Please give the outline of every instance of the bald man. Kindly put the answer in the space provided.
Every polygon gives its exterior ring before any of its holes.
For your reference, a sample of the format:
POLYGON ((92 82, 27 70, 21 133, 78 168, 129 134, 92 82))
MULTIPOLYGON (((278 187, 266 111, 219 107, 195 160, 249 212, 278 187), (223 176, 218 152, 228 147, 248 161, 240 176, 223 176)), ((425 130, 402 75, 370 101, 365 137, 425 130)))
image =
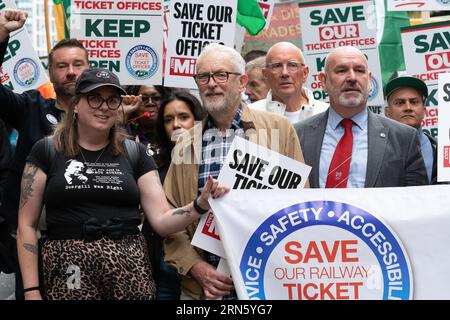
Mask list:
POLYGON ((296 130, 300 140, 306 164, 312 166, 310 177, 310 186, 317 188, 339 188, 388 187, 423 185, 429 184, 423 159, 420 150, 420 144, 416 129, 368 111, 367 106, 367 101, 371 86, 371 75, 365 55, 359 50, 353 47, 341 47, 331 52, 327 57, 325 63, 325 71, 320 74, 320 80, 330 99, 330 107, 327 112, 321 113, 295 125, 296 130))
POLYGON ((266 98, 251 104, 248 107, 271 112, 281 115, 286 116, 292 123, 296 123, 316 114, 324 111, 328 108, 328 104, 314 99, 312 92, 304 86, 308 76, 309 70, 306 64, 301 50, 293 44, 288 42, 279 42, 271 47, 266 56, 266 66, 262 71, 270 88, 266 98))

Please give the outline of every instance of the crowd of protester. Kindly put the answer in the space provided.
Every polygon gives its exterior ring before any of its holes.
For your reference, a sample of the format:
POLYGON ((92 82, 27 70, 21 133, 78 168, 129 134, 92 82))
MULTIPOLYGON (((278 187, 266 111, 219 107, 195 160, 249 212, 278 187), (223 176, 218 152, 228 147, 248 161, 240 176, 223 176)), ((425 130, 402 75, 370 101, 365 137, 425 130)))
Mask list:
MULTIPOLYGON (((193 246, 191 242, 200 216, 211 210, 207 198, 224 196, 228 190, 216 181, 234 137, 238 136, 257 142, 262 129, 269 136, 276 130, 279 141, 266 141, 266 147, 312 167, 306 188, 397 187, 436 183, 436 141, 420 130, 428 91, 422 81, 411 77, 400 77, 390 81, 385 92, 387 98, 386 117, 369 111, 366 105, 372 84, 366 56, 356 48, 344 47, 333 50, 328 56, 319 80, 329 96, 329 104, 316 100, 305 85, 309 70, 301 50, 291 43, 281 42, 274 45, 266 52, 257 52, 244 58, 234 49, 218 44, 206 45, 197 59, 195 77, 198 93, 186 89, 147 85, 124 87, 116 75, 105 69, 89 68, 88 52, 77 39, 65 39, 56 44, 49 55, 49 76, 56 94, 56 98, 45 98, 37 89, 18 94, 0 84, 0 193, 0 269, 16 275, 16 299, 236 299, 232 278, 216 269, 220 257, 193 246), (8 136, 11 127, 19 133, 13 155, 8 136)), ((0 12, 0 66, 5 56, 10 33, 22 27, 28 17, 23 11, 7 9, 0 12)))

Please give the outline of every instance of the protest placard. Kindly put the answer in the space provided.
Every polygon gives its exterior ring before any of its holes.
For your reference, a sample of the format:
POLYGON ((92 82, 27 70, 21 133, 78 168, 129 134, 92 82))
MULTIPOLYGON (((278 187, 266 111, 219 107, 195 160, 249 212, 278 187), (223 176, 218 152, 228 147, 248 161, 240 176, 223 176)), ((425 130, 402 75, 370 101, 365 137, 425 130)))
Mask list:
POLYGON ((271 190, 233 190, 223 198, 210 200, 236 290, 240 299, 271 300, 299 300, 446 299, 450 299, 450 275, 448 271, 450 265, 447 244, 450 240, 450 202, 448 185, 399 188, 346 189, 312 189, 275 191, 271 190))
POLYGON ((438 10, 436 11, 443 10, 450 10, 450 0, 388 0, 388 11, 419 11, 438 10))
POLYGON ((237 0, 233 0, 225 2, 220 0, 198 0, 194 2, 187 0, 172 0, 169 5, 170 7, 168 19, 168 37, 166 45, 167 50, 164 86, 188 88, 195 88, 197 87, 193 78, 197 58, 205 45, 213 42, 222 44, 226 46, 233 47, 235 39, 235 35, 237 4, 237 0))
POLYGON ((438 134, 437 122, 438 124, 438 103, 437 88, 439 75, 450 71, 450 21, 401 28, 402 41, 405 60, 406 72, 407 73, 424 81, 428 87, 429 95, 426 101, 426 114, 422 124, 423 130, 428 132, 431 136, 436 137, 438 134))
POLYGON ((437 168, 437 178, 439 182, 450 181, 450 73, 439 74, 438 89, 439 102, 438 107, 440 118, 439 116, 438 129, 438 145, 437 168))
MULTIPOLYGON (((278 189, 296 189, 303 188, 311 171, 311 167, 268 149, 262 146, 239 137, 235 137, 219 175, 218 180, 221 185, 226 186, 233 190, 278 189)), ((202 217, 198 225, 191 243, 196 246, 222 257, 225 256, 218 231, 215 224, 214 215, 210 212, 202 217)))
MULTIPOLYGON (((28 33, 24 27, 11 33, 8 43, 7 50, 4 57, 2 66, 0 68, 0 81, 3 85, 17 93, 21 93, 28 90, 36 89, 46 83, 48 80, 45 70, 42 65, 37 54, 32 45, 32 43, 28 33)), ((8 8, 17 9, 16 3, 12 0, 0 0, 0 9, 8 8)))
POLYGON ((302 33, 302 46, 306 64, 309 68, 309 75, 305 86, 313 90, 314 98, 328 102, 328 96, 322 87, 319 78, 319 73, 324 70, 326 56, 334 49, 345 46, 352 46, 358 48, 367 56, 369 67, 372 77, 371 90, 368 99, 368 105, 384 105, 381 73, 378 49, 376 41, 376 29, 370 20, 374 11, 372 0, 362 0, 342 1, 330 0, 326 1, 300 3, 300 21, 302 33))
POLYGON ((117 74, 123 85, 162 85, 163 42, 163 9, 162 0, 155 0, 151 1, 141 0, 126 1, 120 0, 102 0, 98 1, 88 0, 76 0, 71 7, 70 31, 71 37, 76 38, 83 44, 88 51, 91 67, 105 68, 117 74))

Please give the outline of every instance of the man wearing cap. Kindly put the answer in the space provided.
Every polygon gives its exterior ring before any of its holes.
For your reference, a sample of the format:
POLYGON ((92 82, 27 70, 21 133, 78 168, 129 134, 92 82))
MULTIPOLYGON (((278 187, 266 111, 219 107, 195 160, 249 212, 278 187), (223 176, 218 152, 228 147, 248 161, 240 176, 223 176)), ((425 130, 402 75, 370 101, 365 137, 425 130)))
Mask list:
POLYGON ((410 76, 400 76, 389 81, 385 88, 385 96, 388 104, 385 109, 385 115, 390 118, 417 129, 419 133, 421 148, 421 152, 424 159, 427 175, 430 183, 435 183, 437 175, 437 141, 427 133, 422 130, 422 121, 425 115, 425 100, 428 95, 428 90, 426 84, 420 79, 410 76))
POLYGON ((353 47, 341 47, 332 51, 325 60, 325 70, 320 75, 321 84, 330 96, 330 107, 326 112, 321 113, 295 125, 300 140, 306 163, 312 167, 310 178, 311 187, 320 188, 344 188, 393 187, 423 185, 428 184, 424 162, 420 150, 420 146, 417 132, 412 128, 371 112, 366 108, 372 80, 368 67, 367 57, 358 49, 353 47))
MULTIPOLYGON (((0 119, 18 131, 18 140, 14 156, 6 183, 2 204, 0 208, 0 220, 5 219, 9 229, 13 234, 17 228, 17 217, 18 211, 21 179, 26 159, 34 143, 43 137, 52 133, 54 125, 56 125, 72 99, 75 91, 75 82, 84 69, 89 68, 88 53, 81 43, 75 39, 63 39, 55 45, 49 55, 49 75, 56 93, 56 99, 46 99, 36 90, 30 90, 20 94, 14 92, 4 85, 0 83, 0 119)), ((0 13, 0 66, 4 61, 8 49, 9 34, 24 26, 27 16, 27 12, 11 9, 3 9, 0 13)), ((16 299, 23 299, 22 284, 17 265, 16 280, 16 299)), ((16 241, 11 237, 7 237, 12 243, 16 241)), ((12 256, 13 263, 16 258, 12 256)))

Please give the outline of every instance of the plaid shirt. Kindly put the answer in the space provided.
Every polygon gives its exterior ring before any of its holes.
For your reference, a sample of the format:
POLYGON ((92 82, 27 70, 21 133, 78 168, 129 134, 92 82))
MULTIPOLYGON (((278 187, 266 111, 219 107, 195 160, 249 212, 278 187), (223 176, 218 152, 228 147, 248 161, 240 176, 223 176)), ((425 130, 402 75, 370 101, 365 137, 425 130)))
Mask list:
MULTIPOLYGON (((215 128, 210 116, 208 119, 202 141, 202 152, 201 161, 199 167, 198 189, 199 195, 203 189, 209 175, 216 179, 225 160, 234 138, 236 136, 244 137, 244 130, 241 124, 241 119, 243 107, 241 104, 231 124, 231 128, 226 130, 224 137, 217 128, 215 128)), ((206 255, 206 261, 215 267, 219 264, 220 257, 214 254, 207 252, 206 255)), ((230 295, 226 295, 221 299, 225 300, 233 300, 237 299, 236 291, 232 291, 230 295)))
POLYGON ((202 153, 199 167, 198 190, 200 195, 209 175, 216 179, 225 160, 234 138, 236 136, 244 137, 244 130, 241 124, 241 119, 243 107, 241 104, 231 124, 231 128, 226 130, 225 136, 216 128, 215 128, 211 118, 209 116, 208 118, 205 130, 202 140, 202 153))

